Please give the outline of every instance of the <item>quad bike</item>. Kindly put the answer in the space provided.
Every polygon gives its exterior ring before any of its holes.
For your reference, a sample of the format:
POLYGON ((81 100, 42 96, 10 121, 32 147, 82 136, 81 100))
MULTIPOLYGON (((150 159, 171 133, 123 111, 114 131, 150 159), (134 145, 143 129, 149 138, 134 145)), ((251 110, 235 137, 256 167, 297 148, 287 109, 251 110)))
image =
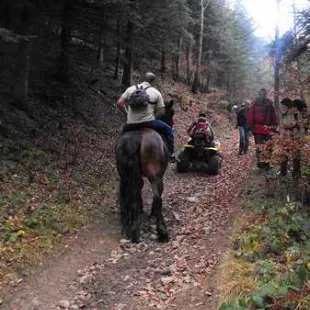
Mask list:
POLYGON ((200 171, 205 171, 209 174, 216 175, 218 174, 221 168, 222 161, 222 157, 220 153, 221 145, 219 141, 213 141, 213 143, 205 143, 205 137, 206 133, 198 131, 194 134, 193 138, 188 141, 184 146, 182 151, 178 156, 178 161, 176 166, 177 172, 188 172, 191 168, 196 170, 197 169, 200 171))

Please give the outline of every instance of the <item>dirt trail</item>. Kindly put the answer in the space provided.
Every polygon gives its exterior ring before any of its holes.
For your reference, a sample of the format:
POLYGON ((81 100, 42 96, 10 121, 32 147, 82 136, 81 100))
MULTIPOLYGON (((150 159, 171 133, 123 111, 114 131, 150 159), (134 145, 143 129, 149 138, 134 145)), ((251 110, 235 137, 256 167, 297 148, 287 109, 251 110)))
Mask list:
MULTIPOLYGON (((164 212, 171 239, 167 244, 161 244, 156 241, 155 225, 146 218, 143 229, 141 243, 134 245, 121 238, 116 216, 102 224, 100 229, 80 233, 67 243, 68 247, 59 257, 48 260, 26 277, 16 288, 12 288, 3 303, 3 309, 26 310, 38 309, 43 310, 63 308, 64 309, 179 309, 202 309, 215 310, 217 301, 216 279, 219 262, 229 246, 231 223, 238 209, 238 196, 241 192, 242 183, 251 165, 251 154, 239 158, 236 154, 237 137, 235 133, 231 139, 222 140, 224 157, 223 169, 220 175, 212 177, 197 173, 175 174, 174 165, 171 165, 165 179, 164 202, 164 212)), ((147 185, 144 191, 145 208, 148 213, 150 209, 150 189, 147 185)))
POLYGON ((101 226, 90 230, 85 229, 77 234, 63 241, 58 247, 63 249, 57 256, 51 257, 24 273, 23 281, 17 286, 9 289, 3 301, 2 309, 22 310, 43 309, 53 309, 56 301, 67 298, 75 292, 75 288, 72 284, 76 278, 78 270, 82 270, 86 267, 109 257, 111 251, 119 245, 120 236, 118 224, 116 217, 112 219, 106 219, 101 226))

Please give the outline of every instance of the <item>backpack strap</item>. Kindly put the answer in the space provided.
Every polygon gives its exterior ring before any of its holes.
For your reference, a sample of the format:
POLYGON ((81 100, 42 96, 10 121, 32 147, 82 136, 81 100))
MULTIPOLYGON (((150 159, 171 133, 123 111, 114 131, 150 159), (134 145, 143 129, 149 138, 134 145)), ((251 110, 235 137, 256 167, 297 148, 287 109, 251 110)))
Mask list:
POLYGON ((144 89, 145 90, 152 87, 153 86, 148 86, 144 88, 142 84, 139 88, 138 84, 134 85, 136 86, 136 89, 144 89))

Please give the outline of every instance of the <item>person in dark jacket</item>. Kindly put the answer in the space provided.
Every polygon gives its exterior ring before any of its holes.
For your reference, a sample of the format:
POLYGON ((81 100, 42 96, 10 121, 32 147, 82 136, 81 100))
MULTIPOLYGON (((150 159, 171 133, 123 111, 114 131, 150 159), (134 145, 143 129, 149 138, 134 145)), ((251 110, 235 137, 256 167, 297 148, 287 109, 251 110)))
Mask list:
POLYGON ((248 151, 249 144, 249 140, 247 126, 247 114, 246 103, 242 103, 241 106, 241 107, 237 112, 237 127, 239 130, 239 155, 246 154, 248 151))
POLYGON ((174 123, 173 120, 174 114, 175 114, 173 106, 174 104, 174 100, 170 100, 169 102, 165 103, 165 113, 161 116, 157 118, 168 124, 171 128, 173 128, 174 123))
MULTIPOLYGON (((272 101, 267 98, 267 92, 264 88, 259 91, 259 95, 257 99, 253 102, 249 109, 247 116, 247 125, 249 130, 253 133, 255 144, 259 146, 260 145, 265 143, 272 138, 272 134, 276 129, 279 122, 272 101)), ((269 164, 263 161, 260 157, 260 151, 258 147, 256 152, 257 160, 257 166, 260 168, 268 168, 269 164)))

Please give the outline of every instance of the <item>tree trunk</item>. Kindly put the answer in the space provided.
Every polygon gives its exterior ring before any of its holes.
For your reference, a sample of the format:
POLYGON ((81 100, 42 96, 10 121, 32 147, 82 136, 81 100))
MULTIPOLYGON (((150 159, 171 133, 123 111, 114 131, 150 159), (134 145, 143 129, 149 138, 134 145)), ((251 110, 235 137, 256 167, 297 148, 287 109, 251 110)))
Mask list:
POLYGON ((209 70, 207 72, 206 90, 206 92, 209 93, 210 91, 210 82, 211 78, 209 70))
POLYGON ((186 54, 186 63, 187 69, 186 67, 187 72, 186 76, 187 84, 190 85, 191 83, 191 74, 192 58, 192 40, 190 40, 189 46, 188 46, 186 54))
MULTIPOLYGON (((210 52, 207 52, 206 57, 206 68, 207 66, 206 71, 206 87, 205 89, 208 94, 210 91, 209 87, 210 87, 211 74, 210 71, 210 52)), ((209 51, 209 45, 208 43, 207 48, 209 51)))
POLYGON ((66 83, 69 81, 69 47, 71 36, 71 19, 72 11, 74 3, 74 0, 66 0, 64 4, 63 11, 62 21, 61 40, 61 53, 59 59, 59 68, 58 75, 60 80, 66 83))
POLYGON ((192 87, 192 91, 193 93, 197 93, 199 81, 198 76, 198 72, 196 71, 195 73, 193 82, 192 87))
POLYGON ((161 72, 164 73, 166 72, 166 53, 164 45, 163 45, 161 53, 161 72))
POLYGON ((29 87, 29 83, 30 61, 31 41, 26 40, 19 43, 19 60, 15 69, 14 82, 12 89, 12 94, 14 105, 18 108, 22 110, 27 111, 27 107, 29 87))
POLYGON ((205 1, 201 0, 200 7, 201 5, 200 20, 200 28, 199 41, 198 54, 196 68, 194 80, 192 87, 192 92, 195 93, 196 93, 199 85, 199 72, 201 63, 202 53, 203 36, 204 24, 204 13, 205 9, 204 6, 204 2, 205 1))
POLYGON ((281 0, 277 0, 277 13, 278 17, 277 22, 275 33, 275 51, 274 72, 274 76, 275 74, 274 83, 274 101, 275 107, 278 113, 280 112, 279 99, 280 79, 280 67, 281 57, 280 50, 279 29, 279 24, 280 4, 281 0))
POLYGON ((176 79, 179 79, 180 73, 180 64, 181 56, 182 42, 182 38, 181 35, 178 41, 178 48, 177 53, 175 59, 175 68, 174 77, 172 78, 176 79))
POLYGON ((104 63, 105 42, 105 36, 104 38, 105 30, 105 8, 103 8, 101 15, 101 21, 99 33, 98 38, 99 38, 98 43, 98 60, 100 65, 102 66, 104 63))
MULTIPOLYGON (((299 86, 299 94, 301 99, 304 100, 304 87, 302 82, 301 73, 301 67, 299 57, 298 57, 296 61, 297 65, 297 78, 299 86)), ((296 11, 295 0, 293 0, 293 9, 294 27, 293 26, 294 34, 294 43, 297 44, 297 15, 296 11)))
POLYGON ((201 72, 199 79, 200 87, 200 91, 205 92, 205 83, 204 85, 205 79, 205 72, 201 72))
POLYGON ((132 63, 133 61, 133 46, 134 26, 132 22, 128 20, 127 25, 127 32, 125 42, 125 50, 124 57, 123 74, 122 83, 125 87, 129 87, 131 84, 132 63))
POLYGON ((118 39, 116 46, 116 50, 115 65, 114 74, 113 78, 116 80, 118 79, 119 73, 120 62, 121 54, 121 48, 120 39, 118 39))
POLYGON ((229 65, 227 76, 227 85, 226 83, 227 87, 227 92, 230 97, 231 88, 230 86, 231 84, 231 74, 230 67, 229 65))
POLYGON ((117 23, 117 32, 116 49, 115 66, 113 79, 117 80, 119 75, 119 71, 121 52, 121 30, 122 14, 122 1, 120 1, 119 6, 119 13, 117 23))
POLYGON ((102 65, 104 64, 104 41, 102 33, 100 36, 99 47, 98 52, 98 56, 99 64, 102 65))

